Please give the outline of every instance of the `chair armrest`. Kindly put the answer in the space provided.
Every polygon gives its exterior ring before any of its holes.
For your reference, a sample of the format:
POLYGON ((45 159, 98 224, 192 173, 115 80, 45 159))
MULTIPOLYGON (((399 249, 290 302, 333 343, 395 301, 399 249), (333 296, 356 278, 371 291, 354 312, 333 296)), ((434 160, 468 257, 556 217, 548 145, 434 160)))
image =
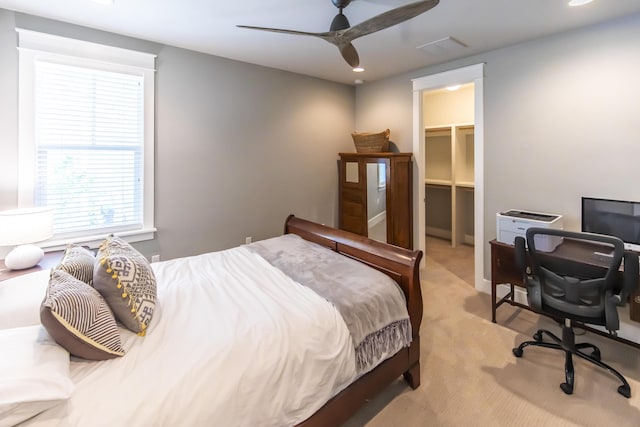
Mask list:
POLYGON ((515 249, 515 262, 517 267, 525 274, 526 268, 527 267, 526 262, 526 249, 525 238, 521 236, 517 236, 514 241, 515 249))
POLYGON ((605 326, 609 333, 613 335, 617 335, 616 331, 620 329, 617 307, 624 305, 626 301, 621 299, 620 294, 614 294, 611 290, 607 290, 605 294, 605 326))

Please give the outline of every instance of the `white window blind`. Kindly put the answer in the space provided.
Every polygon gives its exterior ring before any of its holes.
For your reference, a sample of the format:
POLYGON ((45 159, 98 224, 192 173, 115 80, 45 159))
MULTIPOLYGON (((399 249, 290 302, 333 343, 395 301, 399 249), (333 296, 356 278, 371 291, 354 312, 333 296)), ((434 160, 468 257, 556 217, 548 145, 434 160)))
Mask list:
POLYGON ((154 129, 155 55, 121 48, 21 29, 17 29, 19 56, 19 154, 18 207, 48 206, 54 209, 54 237, 41 245, 47 247, 60 247, 69 242, 96 245, 109 233, 116 233, 131 242, 152 239, 155 231, 154 222, 154 129))
POLYGON ((36 60, 35 77, 36 180, 35 191, 35 205, 54 207, 54 234, 59 237, 89 231, 109 232, 141 228, 143 223, 143 201, 144 101, 143 78, 139 76, 59 64, 36 60))

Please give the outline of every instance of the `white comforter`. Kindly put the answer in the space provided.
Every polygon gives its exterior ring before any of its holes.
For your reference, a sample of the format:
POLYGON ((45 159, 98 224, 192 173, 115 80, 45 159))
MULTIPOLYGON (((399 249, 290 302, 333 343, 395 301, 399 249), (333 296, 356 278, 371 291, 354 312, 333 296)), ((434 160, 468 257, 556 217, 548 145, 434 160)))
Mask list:
POLYGON ((356 376, 354 349, 347 327, 334 307, 309 289, 294 282, 259 256, 242 247, 229 250, 153 264, 158 283, 159 305, 145 338, 122 329, 126 356, 100 363, 73 359, 70 372, 77 389, 70 400, 43 413, 26 423, 31 426, 291 426, 308 418, 330 398, 349 384, 356 376))

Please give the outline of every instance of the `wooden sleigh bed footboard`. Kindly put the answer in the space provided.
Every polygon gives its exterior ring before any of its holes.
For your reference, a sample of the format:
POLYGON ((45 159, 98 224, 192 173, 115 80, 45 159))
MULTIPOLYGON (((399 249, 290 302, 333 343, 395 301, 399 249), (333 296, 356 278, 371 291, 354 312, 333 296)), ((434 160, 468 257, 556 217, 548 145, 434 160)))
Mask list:
POLYGON ((414 390, 420 385, 420 343, 419 330, 423 313, 422 297, 419 276, 419 266, 422 255, 421 251, 414 251, 371 240, 363 236, 325 226, 298 218, 291 214, 286 220, 284 232, 298 235, 306 240, 325 246, 341 254, 361 262, 386 274, 398 283, 405 295, 412 328, 412 344, 400 351, 357 380, 330 400, 312 416, 297 427, 338 426, 345 422, 367 401, 371 399, 398 377, 403 376, 414 390))

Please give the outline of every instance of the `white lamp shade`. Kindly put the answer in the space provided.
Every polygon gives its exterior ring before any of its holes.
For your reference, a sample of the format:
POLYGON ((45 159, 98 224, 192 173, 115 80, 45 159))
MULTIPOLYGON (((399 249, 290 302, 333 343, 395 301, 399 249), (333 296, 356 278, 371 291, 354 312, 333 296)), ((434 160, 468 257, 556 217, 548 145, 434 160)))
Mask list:
POLYGON ((0 246, 11 246, 37 242, 45 240, 53 236, 53 210, 50 208, 29 208, 25 209, 19 209, 0 211, 0 246))

